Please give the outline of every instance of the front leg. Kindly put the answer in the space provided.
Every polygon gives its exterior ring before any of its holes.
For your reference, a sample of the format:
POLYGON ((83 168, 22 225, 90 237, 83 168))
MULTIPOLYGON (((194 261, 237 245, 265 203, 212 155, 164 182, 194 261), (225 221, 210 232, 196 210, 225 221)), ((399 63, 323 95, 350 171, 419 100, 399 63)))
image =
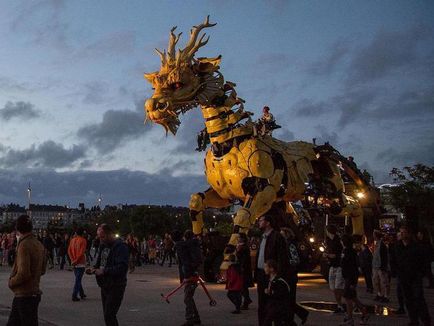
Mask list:
POLYGON ((234 230, 229 242, 230 245, 236 245, 238 241, 238 233, 247 233, 251 226, 255 223, 256 219, 263 215, 271 208, 277 197, 275 187, 272 186, 267 179, 256 177, 248 177, 243 183, 243 187, 245 190, 246 196, 243 207, 238 210, 234 219, 234 230))
POLYGON ((219 194, 218 194, 214 189, 210 188, 203 193, 197 193, 192 195, 189 203, 190 215, 192 222, 192 227, 194 235, 201 235, 202 233, 204 223, 203 222, 203 211, 207 208, 223 208, 228 207, 232 204, 230 200, 221 198, 219 194))

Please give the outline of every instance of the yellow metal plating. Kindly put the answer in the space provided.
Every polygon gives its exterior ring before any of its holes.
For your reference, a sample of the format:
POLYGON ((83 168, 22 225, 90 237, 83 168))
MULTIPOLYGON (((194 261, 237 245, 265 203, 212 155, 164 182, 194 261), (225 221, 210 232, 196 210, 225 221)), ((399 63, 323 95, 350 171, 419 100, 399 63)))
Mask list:
MULTIPOLYGON (((233 222, 240 232, 246 232, 259 216, 267 212, 276 201, 286 201, 288 214, 294 212, 290 202, 303 199, 309 178, 314 172, 313 162, 319 161, 313 144, 299 141, 291 142, 284 142, 269 136, 256 136, 255 126, 250 119, 251 113, 244 110, 244 101, 237 96, 235 84, 224 80, 223 76, 219 71, 221 56, 214 58, 195 58, 195 53, 209 41, 199 32, 216 24, 209 23, 209 16, 204 23, 193 27, 187 45, 176 52, 175 47, 181 34, 174 34, 175 28, 171 29, 168 51, 157 51, 161 59, 161 70, 144 75, 153 86, 154 94, 145 103, 146 118, 161 125, 175 135, 180 124, 179 115, 200 105, 213 150, 207 150, 205 161, 205 174, 211 188, 203 193, 191 195, 190 206, 194 234, 201 234, 203 226, 203 209, 210 207, 220 208, 229 206, 237 199, 245 204, 237 212, 233 222)), ((340 215, 352 217, 354 234, 363 234, 363 212, 358 200, 346 194, 343 182, 336 161, 324 159, 321 164, 328 165, 330 172, 326 177, 342 195, 341 201, 346 205, 340 215)), ((230 242, 236 244, 237 235, 233 233, 230 242)))

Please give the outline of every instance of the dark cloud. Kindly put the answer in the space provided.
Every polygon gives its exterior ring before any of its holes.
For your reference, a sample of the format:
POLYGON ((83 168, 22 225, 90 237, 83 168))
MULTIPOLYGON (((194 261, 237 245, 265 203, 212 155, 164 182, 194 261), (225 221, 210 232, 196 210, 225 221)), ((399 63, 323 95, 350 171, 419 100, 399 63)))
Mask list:
POLYGON ((11 149, 3 150, 4 154, 0 158, 0 166, 6 168, 27 167, 60 168, 67 167, 85 156, 85 149, 83 145, 74 145, 67 150, 63 145, 50 140, 43 143, 38 146, 34 145, 27 149, 21 150, 11 149))
POLYGON ((349 52, 350 47, 348 42, 341 41, 337 41, 332 45, 328 51, 326 51, 326 55, 316 62, 315 62, 308 67, 307 72, 312 75, 316 76, 321 75, 329 75, 336 70, 337 66, 341 63, 345 57, 349 52))
POLYGON ((4 120, 8 121, 15 118, 25 120, 34 118, 38 118, 40 115, 39 111, 35 110, 33 104, 26 102, 18 101, 20 102, 7 102, 4 107, 0 111, 0 118, 4 120))
POLYGON ((326 103, 322 101, 316 103, 309 99, 303 99, 294 105, 293 112, 299 117, 313 117, 321 115, 327 113, 327 103, 326 103))
POLYGON ((97 149, 100 154, 108 154, 114 150, 125 141, 139 137, 150 129, 143 126, 144 116, 143 111, 119 110, 109 110, 104 113, 102 121, 99 123, 90 124, 79 129, 77 133, 78 137, 90 145, 97 149))
POLYGON ((277 129, 272 135, 280 140, 287 141, 287 142, 291 141, 295 139, 294 133, 286 128, 284 127, 280 129, 277 129))
POLYGON ((314 134, 314 138, 316 138, 316 144, 321 145, 327 142, 329 142, 332 146, 337 147, 338 147, 339 143, 340 143, 338 135, 335 131, 331 132, 325 126, 321 125, 317 125, 314 129, 315 130, 314 134))
MULTIPOLYGON (((195 149, 197 146, 197 134, 205 127, 203 118, 199 108, 196 108, 192 110, 185 113, 181 118, 181 124, 177 133, 176 138, 176 144, 175 148, 170 152, 175 155, 182 154, 188 154, 195 153, 195 149)), ((172 135, 168 135, 168 137, 173 137, 172 135)), ((159 126, 156 127, 160 128, 164 130, 159 126)))
POLYGON ((0 169, 0 203, 14 202, 25 203, 25 191, 29 182, 31 182, 33 200, 38 203, 67 204, 74 206, 83 201, 88 207, 95 204, 100 193, 103 199, 103 205, 123 203, 152 204, 167 204, 187 206, 191 194, 206 189, 205 176, 186 175, 178 177, 174 177, 166 171, 156 174, 151 174, 144 172, 123 170, 105 171, 80 171, 59 173, 51 170, 34 170, 13 171, 0 169))
POLYGON ((395 167, 400 167, 407 166, 419 163, 433 165, 434 163, 434 142, 424 141, 416 146, 410 147, 390 148, 377 154, 376 158, 382 162, 388 165, 395 167))
POLYGON ((360 119, 366 119, 371 114, 370 107, 379 94, 379 89, 364 89, 348 90, 344 93, 330 98, 326 100, 315 102, 311 100, 305 99, 296 103, 292 111, 294 111, 298 117, 307 118, 315 118, 321 115, 327 114, 335 116, 338 127, 343 127, 353 122, 360 121, 360 119))
POLYGON ((413 72, 418 71, 421 64, 424 70, 430 67, 426 63, 418 48, 426 42, 431 45, 434 34, 432 28, 424 26, 417 26, 405 31, 380 31, 367 46, 356 49, 349 66, 349 72, 348 81, 351 85, 380 79, 396 71, 413 72))

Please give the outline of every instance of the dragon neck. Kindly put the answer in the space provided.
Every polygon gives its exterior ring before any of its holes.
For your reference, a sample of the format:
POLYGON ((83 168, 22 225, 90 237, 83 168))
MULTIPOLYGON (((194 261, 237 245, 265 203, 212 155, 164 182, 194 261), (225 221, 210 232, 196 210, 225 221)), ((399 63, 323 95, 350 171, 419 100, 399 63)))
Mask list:
POLYGON ((243 106, 244 100, 238 97, 235 88, 235 84, 228 81, 223 84, 223 76, 219 73, 218 73, 221 83, 218 92, 214 93, 214 97, 208 97, 208 100, 204 102, 200 100, 200 106, 208 135, 209 135, 211 144, 217 143, 220 144, 237 137, 249 135, 253 134, 253 128, 250 120, 243 124, 239 121, 249 118, 252 113, 245 111, 243 106))

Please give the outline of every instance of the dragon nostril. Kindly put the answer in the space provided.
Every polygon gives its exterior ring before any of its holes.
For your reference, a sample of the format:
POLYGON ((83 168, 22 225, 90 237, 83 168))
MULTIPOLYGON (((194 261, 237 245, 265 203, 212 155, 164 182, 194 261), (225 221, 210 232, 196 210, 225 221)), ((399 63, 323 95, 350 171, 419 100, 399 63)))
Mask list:
POLYGON ((159 102, 157 103, 156 104, 156 109, 161 110, 167 107, 167 104, 165 103, 159 102))

